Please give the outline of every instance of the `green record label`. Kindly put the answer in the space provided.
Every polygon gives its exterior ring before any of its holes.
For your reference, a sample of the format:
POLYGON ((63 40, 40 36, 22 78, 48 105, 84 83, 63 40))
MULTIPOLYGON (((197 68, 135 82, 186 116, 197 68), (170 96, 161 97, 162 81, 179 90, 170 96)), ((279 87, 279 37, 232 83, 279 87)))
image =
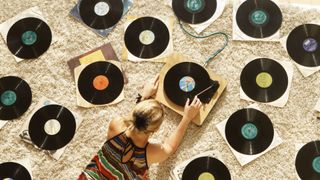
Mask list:
POLYGON ((190 12, 191 13, 197 13, 203 10, 203 9, 205 5, 205 4, 204 0, 185 0, 185 6, 186 10, 190 12))
POLYGON ((251 21, 254 25, 258 25, 258 26, 262 25, 266 23, 268 19, 268 16, 266 12, 262 10, 256 10, 252 12, 250 17, 251 21))
POLYGON ((203 174, 202 172, 198 178, 198 180, 215 180, 214 176, 210 173, 208 172, 203 172, 203 174))
POLYGON ((2 93, 1 98, 1 103, 5 105, 6 106, 10 106, 14 104, 16 102, 17 98, 16 93, 12 91, 8 90, 9 91, 4 91, 6 92, 2 93))
POLYGON ((37 34, 33 31, 27 31, 23 33, 21 37, 22 42, 24 45, 28 45, 29 46, 34 44, 37 40, 37 34))
POLYGON ((257 134, 258 134, 258 130, 256 126, 254 124, 250 123, 247 123, 243 125, 241 129, 241 133, 244 138, 248 140, 254 140, 252 139, 256 138, 257 134))
POLYGON ((312 166, 314 170, 315 171, 320 174, 320 156, 319 156, 315 158, 314 159, 312 163, 312 166))
POLYGON ((266 88, 270 87, 273 81, 273 79, 271 75, 269 73, 265 72, 262 72, 258 74, 256 78, 256 82, 259 87, 262 88, 266 88))

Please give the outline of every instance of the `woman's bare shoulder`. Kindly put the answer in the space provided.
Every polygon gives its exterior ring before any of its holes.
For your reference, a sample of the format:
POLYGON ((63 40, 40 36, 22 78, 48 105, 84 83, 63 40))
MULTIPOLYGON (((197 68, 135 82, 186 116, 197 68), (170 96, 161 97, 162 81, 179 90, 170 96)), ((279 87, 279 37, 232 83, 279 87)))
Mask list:
POLYGON ((121 119, 113 119, 115 120, 111 120, 108 127, 107 134, 107 139, 109 139, 124 131, 126 129, 125 125, 121 119))

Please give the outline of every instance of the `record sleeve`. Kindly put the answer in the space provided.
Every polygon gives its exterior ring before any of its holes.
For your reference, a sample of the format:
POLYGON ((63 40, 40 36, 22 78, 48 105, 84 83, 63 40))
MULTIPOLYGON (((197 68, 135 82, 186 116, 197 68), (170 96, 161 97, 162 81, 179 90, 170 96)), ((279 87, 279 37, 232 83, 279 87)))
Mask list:
MULTIPOLYGON (((79 11, 80 2, 83 0, 78 0, 78 2, 71 10, 69 14, 72 17, 78 21, 82 23, 86 26, 92 31, 98 35, 104 38, 108 36, 112 31, 116 25, 115 23, 115 25, 105 29, 95 29, 89 26, 84 22, 83 22, 81 17, 80 14, 80 9, 79 11)), ((133 0, 121 0, 123 5, 123 12, 122 17, 127 13, 132 6, 133 4, 133 0)), ((96 9, 98 13, 103 13, 104 11, 103 9, 102 11, 100 10, 106 7, 107 7, 104 3, 100 3, 100 6, 99 3, 96 9)))
MULTIPOLYGON (((40 109, 48 105, 57 105, 57 103, 47 98, 42 96, 39 100, 38 102, 33 109, 28 115, 28 117, 21 129, 19 133, 19 137, 24 141, 27 143, 34 145, 34 147, 40 150, 36 145, 35 146, 31 140, 31 139, 28 128, 29 128, 30 121, 33 115, 40 109)), ((65 146, 61 148, 56 150, 42 150, 50 156, 57 160, 59 160, 62 155, 67 147, 68 146, 65 146)), ((74 112, 71 113, 74 115, 76 124, 76 129, 78 129, 82 121, 83 120, 81 116, 74 112)), ((52 124, 54 125, 56 123, 50 123, 47 125, 51 125, 47 127, 55 127, 56 126, 51 126, 52 124)), ((51 128, 47 129, 51 132, 51 128)))
MULTIPOLYGON (((225 140, 231 151, 234 155, 242 167, 249 163, 255 160, 266 153, 267 153, 281 144, 283 141, 276 131, 274 131, 274 134, 273 139, 271 143, 266 150, 258 154, 253 155, 249 155, 241 153, 232 148, 232 146, 228 143, 225 132, 227 121, 228 123, 228 119, 225 119, 216 125, 217 128, 219 132, 223 138, 225 140)), ((256 109, 260 111, 260 110, 257 104, 253 104, 247 107, 248 108, 252 108, 256 109)))
POLYGON ((125 32, 124 41, 125 41, 123 50, 122 59, 123 59, 135 62, 147 61, 150 62, 167 62, 170 58, 173 53, 173 44, 172 35, 174 24, 174 19, 171 17, 164 18, 155 16, 155 17, 146 16, 144 17, 137 17, 131 16, 125 24, 125 32), (157 25, 165 31, 159 33, 159 29, 155 30, 155 26, 150 24, 151 21, 155 21, 157 25), (140 24, 143 20, 144 25, 140 24))
POLYGON ((282 24, 282 14, 281 10, 278 5, 278 4, 270 0, 255 1, 253 0, 233 0, 233 39, 240 41, 273 41, 277 42, 280 41, 280 28, 282 24))

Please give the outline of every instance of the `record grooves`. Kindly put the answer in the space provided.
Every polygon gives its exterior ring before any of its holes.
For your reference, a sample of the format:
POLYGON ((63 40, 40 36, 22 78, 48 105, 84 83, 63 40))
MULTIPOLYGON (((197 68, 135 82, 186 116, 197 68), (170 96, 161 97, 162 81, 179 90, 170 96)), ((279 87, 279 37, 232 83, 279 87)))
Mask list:
POLYGON ((8 76, 0 78, 0 119, 3 120, 11 120, 19 117, 25 113, 31 104, 32 98, 32 93, 30 88, 27 82, 26 82, 22 79, 18 77, 12 76, 8 76))
POLYGON ((252 155, 258 154, 264 151, 269 147, 273 140, 274 135, 274 131, 272 123, 268 116, 260 111, 250 108, 246 108, 237 111, 230 116, 226 124, 225 130, 226 138, 231 147, 237 151, 243 154, 252 155))
POLYGON ((197 24, 202 23, 208 20, 213 16, 216 11, 217 5, 217 1, 215 0, 173 0, 172 3, 172 7, 175 14, 178 18, 187 23, 192 24, 197 24))
POLYGON ((82 19, 85 24, 92 28, 101 30, 103 29, 107 29, 114 26, 118 22, 119 22, 123 14, 124 6, 122 0, 81 0, 79 6, 79 10, 81 19, 82 19))
POLYGON ((129 52, 135 56, 141 58, 147 59, 154 58, 160 55, 167 49, 170 39, 170 35, 168 27, 160 20, 156 18, 152 17, 141 17, 132 22, 126 29, 124 37, 125 45, 129 52))
POLYGON ((124 85, 124 80, 123 75, 120 69, 115 65, 109 62, 105 61, 98 61, 100 62, 95 62, 89 65, 83 69, 79 76, 78 81, 78 89, 81 96, 88 102, 97 105, 101 105, 110 103, 116 99, 121 93, 123 89, 124 85))
POLYGON ((256 101, 265 103, 274 101, 278 99, 286 92, 288 85, 288 76, 286 71, 281 64, 271 59, 263 58, 259 58, 261 59, 256 59, 248 63, 241 72, 240 79, 241 88, 248 97, 256 101))
POLYGON ((287 41, 286 45, 288 53, 293 60, 300 65, 308 67, 319 67, 320 65, 320 26, 315 24, 304 24, 297 27, 292 31, 290 33, 287 39, 287 41))
POLYGON ((275 3, 270 0, 261 0, 257 1, 253 0, 247 0, 242 3, 238 9, 236 15, 236 21, 238 26, 242 32, 249 36, 253 38, 266 38, 271 36, 277 32, 280 28, 282 23, 282 14, 280 9, 275 3))
POLYGON ((182 62, 173 66, 166 74, 164 80, 164 90, 167 97, 175 104, 180 106, 184 106, 188 98, 191 100, 197 95, 209 87, 212 86, 210 89, 198 96, 202 103, 209 103, 211 99, 219 87, 219 82, 211 80, 209 75, 207 71, 201 66, 195 63, 191 62, 182 62))
POLYGON ((48 105, 41 108, 35 112, 30 121, 28 129, 31 140, 38 147, 45 150, 56 150, 61 148, 68 144, 72 139, 75 133, 76 129, 76 123, 75 118, 71 112, 66 108, 59 105, 48 105), (51 121, 57 122, 57 126, 53 126, 53 123, 49 124, 47 123, 51 121), (51 131, 53 130, 57 132, 50 134, 46 131, 51 131))
POLYGON ((7 36, 7 45, 12 54, 20 58, 25 59, 32 59, 36 58, 40 56, 47 51, 51 43, 52 38, 52 34, 49 26, 43 21, 37 18, 29 17, 30 18, 25 18, 18 21, 9 29, 7 36))
POLYGON ((222 162, 215 158, 209 157, 200 157, 191 161, 186 167, 183 172, 182 176, 182 180, 193 180, 197 179, 202 180, 231 180, 231 176, 229 171, 228 169, 222 162))
POLYGON ((295 164, 297 173, 301 179, 316 180, 320 179, 320 141, 316 140, 318 141, 313 141, 306 144, 300 149, 296 157, 295 164))
POLYGON ((23 180, 30 180, 32 179, 30 174, 26 168, 22 165, 14 162, 6 162, 1 164, 0 165, 0 179, 6 179, 23 180))

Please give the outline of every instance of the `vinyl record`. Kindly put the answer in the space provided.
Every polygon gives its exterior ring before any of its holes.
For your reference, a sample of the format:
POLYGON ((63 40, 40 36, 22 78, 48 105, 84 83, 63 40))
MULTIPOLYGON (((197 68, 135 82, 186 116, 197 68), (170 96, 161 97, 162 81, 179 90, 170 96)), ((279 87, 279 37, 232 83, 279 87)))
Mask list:
POLYGON ((125 41, 125 45, 129 52, 135 56, 141 58, 148 59, 156 57, 163 53, 166 50, 169 43, 170 37, 169 29, 167 27, 162 21, 156 18, 152 17, 141 17, 132 22, 127 28, 125 32, 124 41, 125 41))
POLYGON ((62 106, 58 105, 48 105, 41 108, 34 113, 30 121, 28 130, 32 142, 38 147, 45 150, 56 150, 61 148, 68 144, 72 139, 75 133, 76 129, 76 123, 75 118, 71 112, 66 108, 62 106))
POLYGON ((269 147, 273 140, 274 135, 274 131, 272 123, 268 116, 262 112, 255 109, 250 108, 246 108, 237 111, 230 116, 226 124, 225 130, 226 138, 231 147, 237 151, 243 154, 252 155, 258 154, 264 151, 269 147))
POLYGON ((197 24, 202 23, 208 20, 215 14, 217 6, 217 1, 215 0, 173 0, 172 3, 172 7, 175 14, 178 18, 187 23, 192 24, 197 24))
POLYGON ((211 88, 197 97, 204 103, 208 103, 211 99, 219 86, 218 82, 211 80, 209 75, 205 68, 195 63, 191 62, 184 62, 174 65, 166 74, 164 80, 164 90, 167 97, 175 104, 180 106, 184 106, 188 98, 191 100, 197 95, 204 90, 211 86, 213 87, 211 88))
POLYGON ((78 81, 78 88, 81 96, 88 102, 92 104, 101 105, 110 103, 116 99, 121 93, 123 89, 124 85, 124 80, 123 75, 120 69, 115 65, 109 62, 103 61, 98 61, 100 62, 95 62, 87 66, 80 74, 78 81))
POLYGON ((0 78, 0 119, 3 120, 11 120, 19 117, 25 113, 31 104, 32 98, 32 93, 30 88, 28 84, 22 79, 18 77, 12 76, 8 76, 0 78))
POLYGON ((252 99, 256 101, 265 103, 274 101, 278 99, 286 92, 288 85, 288 76, 283 66, 277 62, 271 59, 263 58, 259 58, 261 59, 256 59, 248 63, 244 68, 241 73, 240 80, 241 87, 245 94, 252 99))
POLYGON ((238 26, 242 32, 249 36, 253 38, 264 38, 269 37, 274 34, 280 29, 282 22, 282 13, 280 9, 273 1, 269 0, 245 0, 240 6, 237 11, 236 16, 236 21, 238 26))
POLYGON ((296 157, 295 164, 296 170, 299 176, 302 180, 319 180, 320 178, 320 150, 319 152, 320 146, 320 141, 316 140, 318 141, 313 141, 308 143, 301 148, 298 153, 296 157))
POLYGON ((26 59, 32 59, 37 58, 47 51, 50 46, 52 38, 52 34, 49 26, 45 22, 40 19, 32 17, 28 17, 20 20, 15 23, 9 30, 7 36, 7 45, 12 54, 13 54, 19 58, 26 59))
POLYGON ((229 171, 228 169, 222 162, 215 158, 209 157, 200 157, 191 161, 186 167, 183 172, 182 176, 182 180, 231 180, 231 176, 229 171))
POLYGON ((124 6, 122 0, 81 0, 79 6, 79 10, 80 16, 84 23, 90 27, 96 29, 107 29, 114 26, 118 22, 119 22, 123 14, 124 8, 124 6))
POLYGON ((0 165, 0 179, 6 179, 23 180, 30 180, 32 179, 30 174, 26 168, 22 165, 14 162, 6 162, 1 164, 0 165))
POLYGON ((310 67, 319 67, 320 65, 320 26, 315 24, 304 24, 295 28, 288 36, 286 45, 288 53, 293 60, 297 63, 303 66, 310 67))

